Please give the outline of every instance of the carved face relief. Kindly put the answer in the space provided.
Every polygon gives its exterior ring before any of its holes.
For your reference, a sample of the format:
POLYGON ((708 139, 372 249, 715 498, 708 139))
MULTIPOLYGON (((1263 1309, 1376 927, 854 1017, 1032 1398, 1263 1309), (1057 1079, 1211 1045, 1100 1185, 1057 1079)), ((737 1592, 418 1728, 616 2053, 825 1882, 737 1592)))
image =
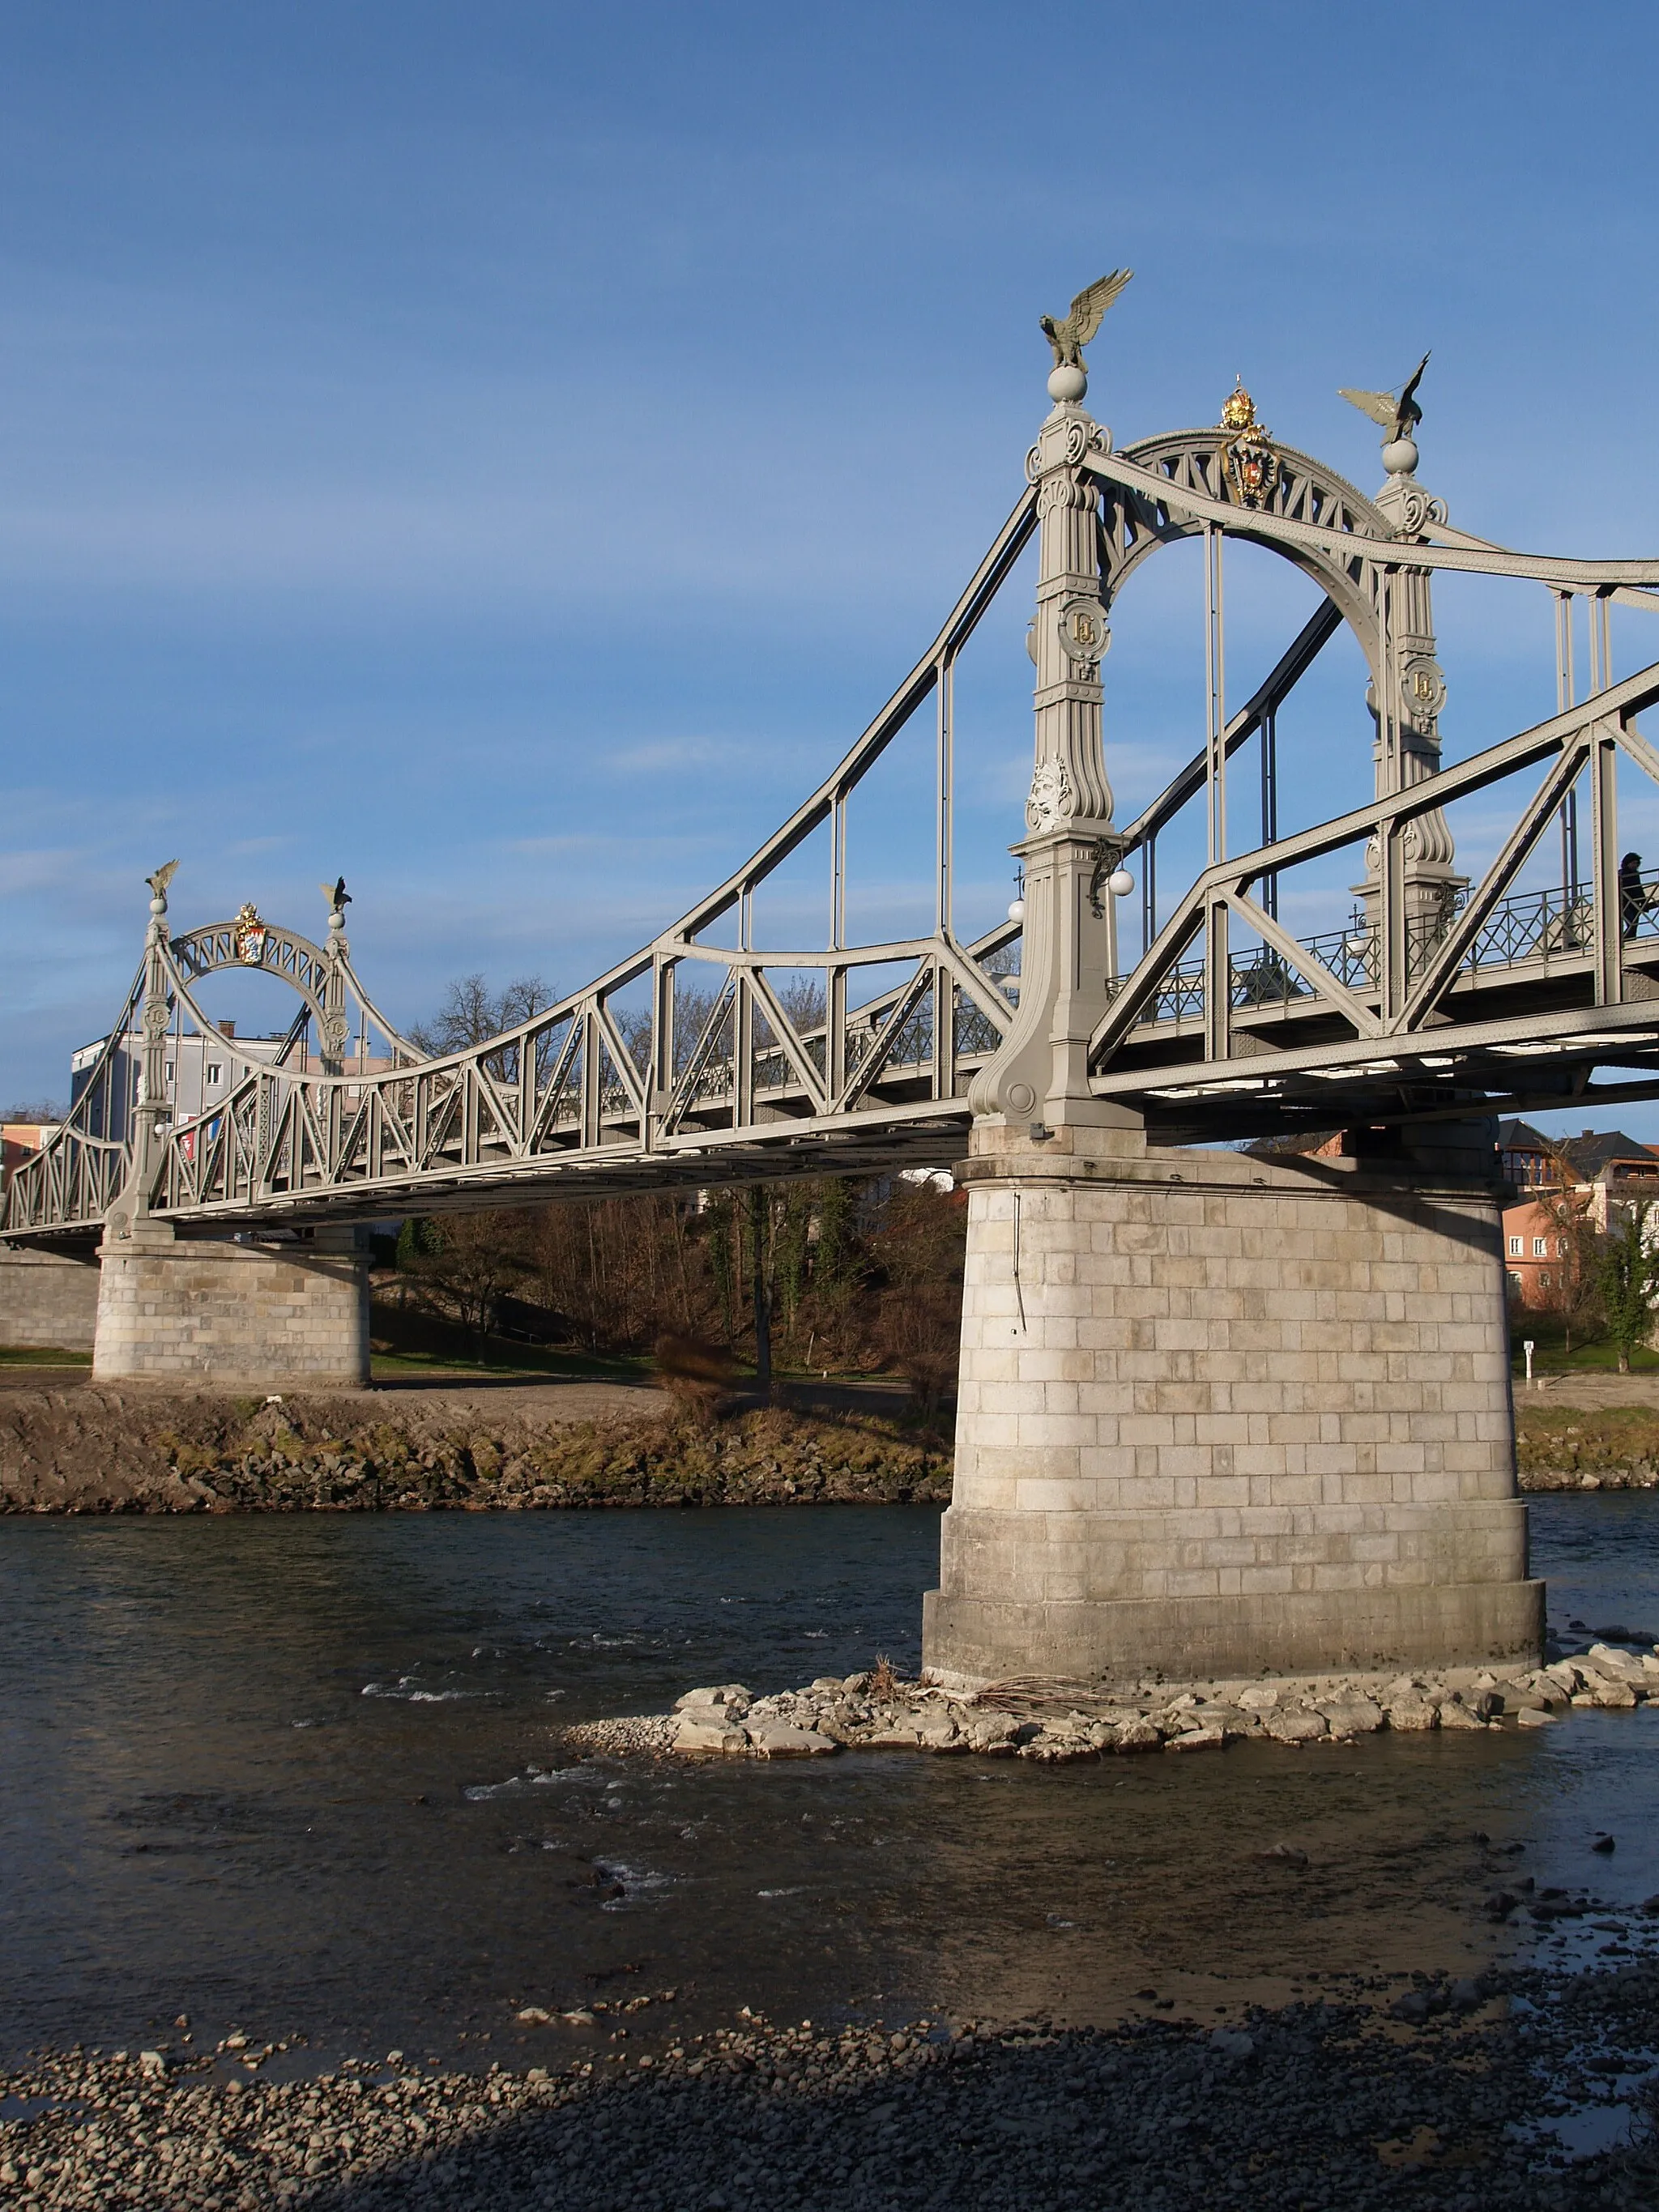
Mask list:
POLYGON ((1043 759, 1036 764, 1025 810, 1028 826, 1036 834, 1046 833, 1071 819, 1075 809, 1074 793, 1064 764, 1056 759, 1043 759))

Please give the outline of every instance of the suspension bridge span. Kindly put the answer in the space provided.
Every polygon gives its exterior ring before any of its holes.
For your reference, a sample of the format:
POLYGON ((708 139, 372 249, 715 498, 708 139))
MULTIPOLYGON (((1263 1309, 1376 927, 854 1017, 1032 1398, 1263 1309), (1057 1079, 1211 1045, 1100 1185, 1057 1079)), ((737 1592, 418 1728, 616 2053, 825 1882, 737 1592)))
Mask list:
MULTIPOLYGON (((169 866, 156 872, 139 970, 64 1126, 9 1186, 3 1234, 13 1251, 97 1251, 101 1274, 94 1372, 110 1377, 297 1385, 367 1379, 366 1271, 355 1224, 393 1213, 954 1164, 970 1203, 956 1484, 926 1636, 930 1664, 964 1677, 1160 1666, 1185 1674, 1498 1656, 1538 1646, 1542 1617, 1515 1487, 1494 1115, 1659 1097, 1659 880, 1620 846, 1655 813, 1659 756, 1638 720, 1659 697, 1659 660, 1614 678, 1610 609, 1659 611, 1659 562, 1522 555, 1462 531, 1420 482, 1413 395, 1351 394, 1384 422, 1383 488, 1373 497, 1270 434, 1241 386, 1214 427, 1116 444, 1085 407, 1088 373, 1064 325, 1021 495, 943 625, 891 698, 821 786, 738 871, 629 960, 495 1038, 427 1058, 380 1012, 353 967, 339 882, 321 945, 254 914, 174 933, 169 866), (1017 902, 990 928, 964 934, 954 910, 957 659, 1035 540, 1035 741, 1017 902), (1207 715, 1195 757, 1137 817, 1116 822, 1100 674, 1121 587, 1152 554, 1188 538, 1203 548, 1207 715), (1446 571, 1506 582, 1554 633, 1555 692, 1532 725, 1443 762, 1432 582, 1446 571), (932 929, 875 944, 848 937, 848 802, 901 732, 925 715, 933 734, 932 929), (1278 717, 1324 649, 1345 629, 1359 648, 1374 776, 1365 802, 1281 831, 1278 717), (1231 541, 1280 556, 1318 589, 1317 608, 1242 705, 1226 697, 1225 551, 1231 541), (250 967, 281 979, 298 1001, 288 1036, 256 1051, 204 1008, 204 978, 250 967), (828 852, 819 941, 768 942, 760 891, 815 836, 828 852), (167 1081, 190 1040, 231 1074, 192 1110, 167 1081), (1226 1149, 1240 1138, 1344 1130, 1340 1155, 1226 1149), (1159 848, 1203 860, 1159 883, 1159 848), (1452 817, 1475 824, 1460 856, 1452 817)), ((1301 812, 1319 814, 1317 778, 1302 777, 1301 812)))

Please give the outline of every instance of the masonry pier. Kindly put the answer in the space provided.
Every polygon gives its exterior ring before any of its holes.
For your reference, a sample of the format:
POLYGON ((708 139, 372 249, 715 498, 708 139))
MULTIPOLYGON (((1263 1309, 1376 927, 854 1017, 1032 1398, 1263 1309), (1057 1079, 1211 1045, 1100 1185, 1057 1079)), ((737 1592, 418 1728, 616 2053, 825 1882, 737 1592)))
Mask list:
POLYGON ((297 1242, 267 1243, 176 1239, 170 1224, 150 1216, 134 1219, 127 1234, 106 1233, 103 1245, 93 1373, 96 1382, 153 1382, 219 1389, 301 1388, 332 1390, 363 1387, 369 1380, 368 1255, 350 1225, 303 1231, 297 1242))
POLYGON ((89 1250, 75 1253, 0 1247, 0 1346, 88 1352, 93 1346, 100 1286, 99 1270, 89 1250))
POLYGON ((1025 1128, 979 1127, 966 1167, 970 1208, 954 1497, 944 1522, 940 1587, 926 1600, 925 1660, 947 1676, 981 1680, 1035 1672, 1085 1680, 1157 1672, 1183 1679, 1535 1658, 1542 1652, 1543 1585, 1528 1578, 1525 1508, 1516 1497, 1499 1212, 1484 1123, 1391 1158, 1331 1158, 1153 1149, 1133 1129, 1063 1128, 1036 1142, 1025 1128))

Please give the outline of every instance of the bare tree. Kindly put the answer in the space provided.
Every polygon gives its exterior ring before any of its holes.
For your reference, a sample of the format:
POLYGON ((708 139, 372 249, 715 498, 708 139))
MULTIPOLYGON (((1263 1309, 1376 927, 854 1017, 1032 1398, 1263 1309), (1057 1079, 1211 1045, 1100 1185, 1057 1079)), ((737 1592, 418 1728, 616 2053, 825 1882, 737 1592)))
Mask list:
POLYGON ((524 1248, 523 1214, 506 1210, 449 1214, 426 1223, 424 1236, 399 1242, 399 1268, 412 1274, 451 1310, 482 1349, 491 1326, 496 1300, 528 1272, 529 1261, 524 1248))
POLYGON ((533 975, 515 979, 498 992, 492 992, 483 973, 478 972, 451 981, 434 1016, 409 1030, 410 1040, 427 1058, 441 1057, 482 1044, 526 1021, 556 999, 556 990, 542 977, 533 975))
POLYGON ((1583 1339, 1594 1334, 1602 1317, 1602 1279, 1599 1236, 1593 1215, 1593 1192, 1580 1184, 1578 1170, 1564 1146, 1548 1145, 1544 1182, 1530 1194, 1548 1224, 1547 1235, 1555 1246, 1551 1266, 1539 1273, 1547 1310, 1558 1317, 1563 1328, 1565 1349, 1570 1352, 1574 1332, 1583 1339))

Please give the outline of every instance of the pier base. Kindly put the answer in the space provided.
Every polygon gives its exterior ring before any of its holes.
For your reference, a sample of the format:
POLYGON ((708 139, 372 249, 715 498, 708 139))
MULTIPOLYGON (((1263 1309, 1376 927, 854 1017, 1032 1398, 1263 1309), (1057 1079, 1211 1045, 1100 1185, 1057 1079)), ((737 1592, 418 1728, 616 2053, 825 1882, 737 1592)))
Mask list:
POLYGON ((949 1680, 974 1683, 1032 1674, 1094 1680, 1158 1674, 1177 1680, 1456 1664, 1542 1656, 1543 1584, 1528 1578, 1525 1508, 1516 1498, 1501 1235, 1489 1136, 1443 1130, 1438 1152, 1362 1159, 1152 1150, 1139 1131, 1067 1127, 1039 1142, 1022 1128, 980 1124, 965 1167, 970 1206, 954 1494, 943 1523, 940 1587, 925 1600, 924 1662, 949 1680))
POLYGON ((100 1285, 99 1271, 90 1250, 78 1255, 0 1246, 0 1346, 88 1352, 93 1347, 100 1285))
POLYGON ((141 1218, 127 1236, 103 1242, 93 1372, 95 1382, 153 1382, 216 1389, 349 1389, 364 1387, 369 1379, 368 1260, 351 1228, 316 1230, 306 1242, 276 1244, 176 1240, 167 1222, 141 1218))

